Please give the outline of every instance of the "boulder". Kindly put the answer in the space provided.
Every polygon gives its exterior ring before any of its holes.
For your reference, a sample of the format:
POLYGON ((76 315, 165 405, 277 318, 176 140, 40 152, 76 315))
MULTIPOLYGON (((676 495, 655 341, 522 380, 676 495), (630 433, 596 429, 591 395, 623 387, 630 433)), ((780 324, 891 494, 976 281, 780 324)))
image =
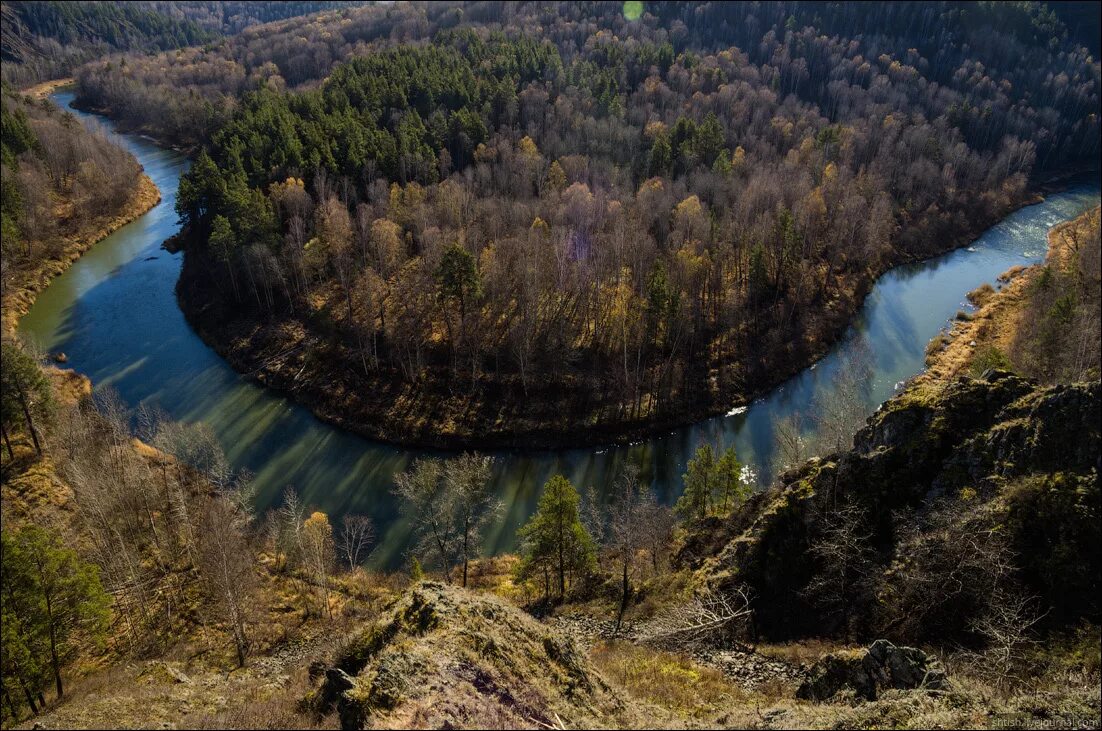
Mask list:
POLYGON ((915 689, 944 690, 948 685, 948 678, 939 661, 916 648, 896 646, 886 640, 877 640, 865 650, 845 651, 824 655, 811 669, 797 691, 797 698, 821 701, 827 700, 844 690, 852 690, 856 696, 874 701, 882 691, 888 689, 915 689))

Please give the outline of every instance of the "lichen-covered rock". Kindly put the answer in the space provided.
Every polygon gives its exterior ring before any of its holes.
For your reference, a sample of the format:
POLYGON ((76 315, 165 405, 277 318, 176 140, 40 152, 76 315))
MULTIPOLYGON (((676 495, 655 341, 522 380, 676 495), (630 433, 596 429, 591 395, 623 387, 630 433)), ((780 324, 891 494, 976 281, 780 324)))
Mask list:
POLYGON ((326 671, 313 703, 320 714, 336 710, 343 728, 384 727, 528 727, 563 723, 586 726, 601 725, 599 720, 624 710, 622 704, 571 641, 513 606, 493 597, 434 582, 423 582, 408 590, 379 622, 354 637, 326 671))
POLYGON ((836 652, 825 655, 809 670, 807 677, 797 690, 797 697, 806 700, 826 701, 845 690, 852 690, 856 696, 874 701, 884 689, 913 689, 944 690, 948 685, 947 675, 938 661, 917 648, 899 647, 885 640, 877 640, 865 650, 836 652))

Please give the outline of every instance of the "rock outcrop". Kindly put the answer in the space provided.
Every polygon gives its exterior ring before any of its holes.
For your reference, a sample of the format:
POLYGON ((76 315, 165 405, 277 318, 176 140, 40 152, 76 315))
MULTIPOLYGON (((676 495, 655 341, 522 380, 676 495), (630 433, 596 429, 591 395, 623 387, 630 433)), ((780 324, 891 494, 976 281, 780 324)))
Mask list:
POLYGON ((948 678, 941 664, 921 650, 909 647, 899 647, 885 640, 878 640, 864 650, 836 652, 825 655, 810 669, 807 677, 797 690, 797 697, 806 700, 827 701, 843 690, 852 690, 856 696, 874 701, 884 689, 917 689, 942 690, 948 687, 948 678))
POLYGON ((975 497, 971 504, 989 507, 986 520, 1001 525, 1019 559, 1021 577, 1063 621, 1097 620, 1099 551, 1098 530, 1081 517, 1098 516, 1098 474, 1102 415, 1099 382, 1044 387, 1008 372, 992 371, 977 379, 962 377, 946 385, 923 383, 886 402, 855 436, 853 449, 812 460, 780 476, 779 484, 748 502, 745 508, 703 535, 690 537, 680 558, 719 588, 731 582, 747 585, 754 597, 756 629, 761 636, 780 640, 838 630, 802 594, 818 567, 808 554, 820 531, 816 517, 853 505, 867 518, 862 528, 875 561, 887 572, 896 560, 899 536, 894 517, 911 511, 919 515, 940 499, 957 500, 963 491, 975 497), (1058 576, 1058 563, 1078 573, 1058 576), (1066 557, 1076 557, 1073 568, 1066 557))
POLYGON ((317 671, 323 678, 312 702, 319 713, 337 712, 343 728, 384 727, 500 727, 601 726, 602 720, 621 714, 624 707, 571 641, 503 600, 439 583, 424 582, 409 590, 378 623, 351 640, 331 666, 317 671))

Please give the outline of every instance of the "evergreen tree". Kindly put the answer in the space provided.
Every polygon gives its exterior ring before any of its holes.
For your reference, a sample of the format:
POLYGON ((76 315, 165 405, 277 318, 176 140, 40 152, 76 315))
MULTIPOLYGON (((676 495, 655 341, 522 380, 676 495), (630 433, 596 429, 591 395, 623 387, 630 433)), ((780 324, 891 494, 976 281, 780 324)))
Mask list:
POLYGON ((52 413, 54 404, 49 381, 37 362, 14 341, 4 341, 0 349, 0 424, 3 430, 3 437, 10 457, 14 456, 10 439, 10 432, 18 422, 23 421, 38 455, 42 453, 40 426, 52 413))
POLYGON ((106 633, 110 601, 100 582, 97 567, 81 560, 74 550, 63 546, 59 538, 32 524, 13 534, 5 530, 2 535, 2 570, 1 575, 6 646, 9 635, 16 641, 14 647, 4 649, 4 661, 19 673, 15 679, 27 693, 28 702, 52 676, 58 698, 64 697, 61 669, 73 658, 83 642, 101 643, 106 633))
POLYGON ((716 477, 714 483, 715 492, 713 498, 713 504, 718 514, 723 515, 728 513, 743 503, 749 494, 749 486, 744 480, 743 466, 737 457, 736 449, 732 446, 725 450, 716 463, 716 477))
POLYGON ((713 491, 716 480, 716 462, 712 446, 704 443, 697 450, 693 459, 689 461, 687 471, 683 476, 684 490, 675 507, 675 511, 685 520, 690 522, 704 519, 708 514, 713 491))
POLYGON ((668 136, 666 132, 662 131, 656 137, 651 148, 648 169, 648 176, 653 177, 669 176, 672 161, 672 150, 668 136))
POLYGON ((559 598, 566 596, 567 579, 587 575, 596 568, 596 548, 593 540, 581 522, 579 509, 580 497, 575 487, 563 476, 555 475, 545 484, 536 512, 518 532, 522 545, 522 560, 518 570, 519 579, 530 579, 543 575, 545 596, 549 596, 552 574, 557 582, 559 598))

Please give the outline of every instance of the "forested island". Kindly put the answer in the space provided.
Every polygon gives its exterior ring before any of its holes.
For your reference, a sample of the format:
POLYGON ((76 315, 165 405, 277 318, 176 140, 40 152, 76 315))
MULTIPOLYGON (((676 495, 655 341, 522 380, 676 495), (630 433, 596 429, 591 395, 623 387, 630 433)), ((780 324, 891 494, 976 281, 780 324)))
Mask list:
POLYGON ((3 2, 0 416, 0 725, 4 728, 965 728, 1102 726, 1102 492, 1102 212, 1099 207, 1099 9, 1091 3, 218 2, 3 2), (165 380, 135 399, 127 379, 173 374, 142 367, 185 333, 208 358, 181 371, 204 389, 249 377, 299 400, 325 420, 382 441, 450 447, 339 461, 336 469, 365 473, 398 507, 387 520, 323 502, 349 483, 288 484, 292 460, 319 468, 336 427, 302 449, 279 416, 293 407, 253 386, 226 399, 229 426, 165 397, 183 379, 165 380), (605 471, 573 469, 564 449, 502 493, 500 465, 526 448, 579 444, 591 451, 738 407, 817 362, 824 388, 806 392, 787 382, 796 409, 746 422, 771 444, 751 455, 718 429, 687 430, 672 491, 652 482, 657 438, 605 471), (861 302, 926 295, 879 311, 913 350, 913 369, 870 407, 867 380, 893 372, 861 358, 907 358, 903 343, 868 354, 842 334, 878 326, 861 302), (240 448, 258 430, 277 434, 277 499, 264 503, 240 448), (893 276, 937 283, 958 293, 924 331, 916 313, 943 293, 883 286, 893 276), (106 361, 87 357, 111 328, 140 330, 106 361), (59 291, 49 326, 25 327, 59 291), (142 319, 159 292, 171 311, 142 319), (217 361, 188 324, 244 377, 217 361), (989 261, 978 282, 968 257, 989 261))
POLYGON ((506 7, 477 4, 358 8, 322 14, 304 27, 296 22, 234 37, 215 48, 151 57, 125 56, 90 65, 78 77, 80 102, 177 143, 205 141, 178 200, 188 261, 180 286, 181 303, 195 327, 238 368, 290 393, 326 418, 375 438, 436 446, 545 446, 630 438, 736 407, 820 357, 844 329, 876 276, 892 265, 959 246, 1031 196, 1040 181, 1098 165, 1098 83, 1090 53, 1068 41, 1057 17, 1041 6, 923 5, 871 9, 827 4, 665 4, 631 21, 618 5, 506 7))

